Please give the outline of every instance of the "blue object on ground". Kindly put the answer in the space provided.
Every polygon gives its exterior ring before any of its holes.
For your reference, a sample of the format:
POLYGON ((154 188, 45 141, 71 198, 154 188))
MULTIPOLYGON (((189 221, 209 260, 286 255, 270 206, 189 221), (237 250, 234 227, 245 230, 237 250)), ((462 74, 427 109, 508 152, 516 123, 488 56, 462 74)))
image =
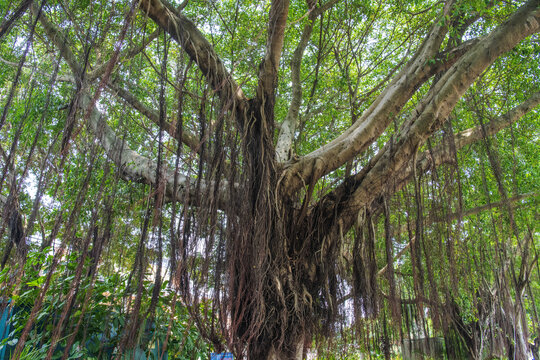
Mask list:
MULTIPOLYGON (((6 309, 4 309, 0 318, 0 343, 9 336, 11 327, 11 325, 9 321, 11 316, 11 312, 12 310, 10 305, 11 299, 4 305, 6 309)), ((6 343, 4 346, 0 345, 0 359, 3 359, 7 358, 7 353, 11 353, 9 347, 6 343)))
POLYGON ((233 354, 231 353, 221 353, 217 354, 215 353, 211 353, 211 355, 210 360, 233 360, 233 354))

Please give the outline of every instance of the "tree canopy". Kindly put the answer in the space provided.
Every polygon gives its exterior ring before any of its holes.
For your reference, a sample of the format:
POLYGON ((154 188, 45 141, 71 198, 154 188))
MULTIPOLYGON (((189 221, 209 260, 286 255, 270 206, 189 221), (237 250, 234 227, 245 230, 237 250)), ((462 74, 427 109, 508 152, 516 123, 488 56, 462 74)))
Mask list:
POLYGON ((442 344, 448 359, 498 357, 522 359, 538 350, 540 271, 538 250, 540 55, 540 1, 446 0, 385 1, 343 0, 269 1, 161 0, 105 1, 73 0, 0 0, 0 193, 1 307, 12 310, 14 329, 0 344, 9 345, 12 358, 59 358, 145 356, 195 357, 228 350, 238 358, 273 359, 331 358, 337 350, 346 357, 361 353, 388 359, 427 338, 442 344))

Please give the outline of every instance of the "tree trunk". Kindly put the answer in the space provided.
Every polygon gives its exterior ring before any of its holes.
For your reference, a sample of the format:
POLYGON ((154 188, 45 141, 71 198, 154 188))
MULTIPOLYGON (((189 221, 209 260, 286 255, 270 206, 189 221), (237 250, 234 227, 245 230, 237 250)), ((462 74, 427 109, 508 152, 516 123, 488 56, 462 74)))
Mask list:
MULTIPOLYGON (((303 360, 304 346, 305 341, 303 336, 298 336, 298 337, 291 339, 292 349, 288 350, 289 351, 280 350, 274 345, 268 350, 266 354, 261 354, 256 350, 247 357, 250 359, 279 360, 303 360)), ((253 347, 257 347, 254 344, 253 347)))

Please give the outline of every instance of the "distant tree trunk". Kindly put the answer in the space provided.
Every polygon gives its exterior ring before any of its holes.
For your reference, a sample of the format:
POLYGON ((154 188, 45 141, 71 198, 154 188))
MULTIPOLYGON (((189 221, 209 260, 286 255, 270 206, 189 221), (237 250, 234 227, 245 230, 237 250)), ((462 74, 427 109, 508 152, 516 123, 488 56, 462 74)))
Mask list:
POLYGON ((479 303, 483 307, 478 309, 479 319, 471 323, 466 323, 456 304, 451 305, 450 311, 453 321, 452 329, 446 331, 451 335, 445 338, 449 358, 462 358, 467 353, 468 358, 480 360, 486 358, 505 356, 509 359, 527 359, 532 355, 528 343, 528 335, 527 326, 524 322, 523 311, 521 305, 520 293, 516 294, 516 301, 513 300, 503 277, 500 281, 503 285, 494 295, 491 290, 483 291, 483 295, 479 299, 479 303), (460 334, 457 339, 450 334, 460 334), (466 349, 461 349, 463 344, 466 349), (493 300, 492 296, 499 300, 493 300))
POLYGON ((506 315, 505 318, 506 326, 503 327, 506 332, 508 356, 509 359, 529 359, 531 354, 528 343, 528 335, 527 324, 523 322, 523 310, 521 304, 522 304, 521 293, 516 293, 516 300, 512 301, 511 295, 508 291, 504 291, 504 298, 502 302, 505 308, 506 315))

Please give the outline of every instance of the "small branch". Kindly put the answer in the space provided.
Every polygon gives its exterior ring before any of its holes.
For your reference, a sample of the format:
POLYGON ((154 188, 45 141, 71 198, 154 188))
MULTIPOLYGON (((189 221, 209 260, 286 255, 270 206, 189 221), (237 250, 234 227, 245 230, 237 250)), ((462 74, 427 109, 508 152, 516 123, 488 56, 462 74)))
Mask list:
MULTIPOLYGON (((110 82, 107 86, 111 89, 113 93, 123 99, 134 108, 154 123, 155 125, 160 126, 160 121, 158 112, 147 107, 128 91, 121 87, 115 82, 110 82)), ((200 148, 198 139, 193 135, 185 130, 182 130, 182 142, 186 145, 193 151, 195 151, 200 148)), ((164 130, 173 138, 177 138, 176 131, 176 124, 165 121, 162 128, 164 130)))
MULTIPOLYGON (((304 28, 299 42, 294 52, 291 62, 292 97, 285 120, 281 123, 280 130, 276 147, 276 161, 281 162, 287 161, 292 157, 291 148, 293 143, 295 131, 298 125, 299 112, 302 102, 302 86, 300 77, 302 60, 307 46, 313 30, 315 20, 327 10, 340 0, 332 0, 317 8, 312 7, 309 12, 308 20, 304 28)), ((308 6, 311 5, 312 1, 308 1, 308 6)))
MULTIPOLYGON (((152 33, 145 39, 144 39, 140 45, 134 48, 127 51, 122 52, 119 57, 120 61, 118 61, 119 63, 130 59, 134 57, 141 52, 154 40, 158 37, 159 33, 159 28, 152 33)), ((87 75, 88 80, 93 80, 99 77, 105 73, 108 63, 108 61, 99 65, 92 71, 87 75)))
MULTIPOLYGON (((486 210, 489 210, 493 208, 500 207, 504 205, 504 201, 500 201, 496 202, 490 203, 467 210, 462 213, 462 217, 475 215, 486 210)), ((508 198, 508 201, 514 203, 526 199, 530 197, 538 197, 539 193, 531 192, 529 193, 522 194, 512 197, 508 198)), ((448 216, 448 220, 457 220, 461 214, 457 213, 453 213, 448 216)), ((428 223, 432 223, 436 222, 445 221, 446 219, 436 218, 432 220, 428 219, 428 223)))
MULTIPOLYGON (((23 64, 22 67, 36 72, 48 78, 52 78, 52 75, 41 70, 37 68, 33 68, 33 67, 29 65, 23 64)), ((71 76, 57 76, 56 80, 62 82, 66 82, 75 83, 75 79, 71 76)), ((19 63, 9 61, 0 57, 0 62, 12 67, 18 67, 19 63)))
MULTIPOLYGON (((522 103, 504 114, 484 125, 487 137, 494 135, 503 129, 509 126, 540 105, 540 91, 537 91, 522 103)), ((416 165, 420 174, 433 167, 441 166, 439 165, 453 161, 451 154, 450 144, 448 141, 437 146, 430 152, 427 151, 421 154, 416 165)), ((454 139, 456 150, 459 150, 471 144, 483 139, 482 127, 480 125, 475 127, 462 131, 454 135, 454 139)), ((408 181, 412 173, 412 165, 408 165, 405 169, 399 172, 396 189, 401 189, 408 181)))
POLYGON ((33 0, 24 0, 15 11, 11 17, 1 24, 0 25, 0 40, 6 34, 14 23, 16 21, 24 14, 31 4, 32 4, 33 0))
POLYGON ((312 10, 313 16, 314 19, 321 15, 326 11, 328 10, 340 1, 341 0, 331 0, 329 1, 328 1, 324 4, 312 10))
POLYGON ((189 0, 184 0, 183 2, 178 5, 177 10, 179 12, 183 10, 189 3, 189 0))
POLYGON ((416 16, 424 13, 430 10, 434 7, 439 5, 440 4, 444 2, 445 1, 440 0, 433 4, 422 10, 416 11, 418 12, 413 12, 405 10, 405 12, 412 16, 416 16))
MULTIPOLYGON (((524 102, 503 115, 488 123, 485 126, 486 135, 489 136, 496 134, 501 130, 511 125, 530 111, 540 105, 540 90, 534 93, 524 102)), ((482 127, 480 125, 473 128, 465 130, 456 134, 455 137, 456 147, 461 148, 479 140, 483 138, 482 127)))
MULTIPOLYGON (((411 240, 406 244, 404 248, 399 251, 393 259, 393 263, 394 262, 401 258, 409 248, 410 247, 413 242, 414 244, 415 237, 413 236, 411 240)), ((377 275, 378 277, 384 275, 388 268, 388 264, 387 264, 377 272, 377 275)))
MULTIPOLYGON (((461 213, 456 212, 451 214, 444 218, 434 217, 427 218, 425 222, 425 226, 427 226, 438 222, 456 220, 461 217, 464 217, 476 215, 484 211, 492 209, 498 207, 504 206, 504 202, 502 201, 495 202, 486 204, 473 208, 467 210, 460 214, 461 213)), ((540 195, 537 193, 532 192, 528 193, 522 194, 509 198, 508 201, 514 203, 526 199, 530 197, 536 197, 540 195)), ((399 251, 397 255, 393 259, 394 262, 401 258, 414 241, 415 237, 413 236, 412 240, 407 243, 403 249, 399 251)), ((376 275, 379 276, 383 275, 387 270, 387 265, 383 266, 376 275)), ((407 231, 407 226, 403 226, 397 231, 396 235, 407 231)))

